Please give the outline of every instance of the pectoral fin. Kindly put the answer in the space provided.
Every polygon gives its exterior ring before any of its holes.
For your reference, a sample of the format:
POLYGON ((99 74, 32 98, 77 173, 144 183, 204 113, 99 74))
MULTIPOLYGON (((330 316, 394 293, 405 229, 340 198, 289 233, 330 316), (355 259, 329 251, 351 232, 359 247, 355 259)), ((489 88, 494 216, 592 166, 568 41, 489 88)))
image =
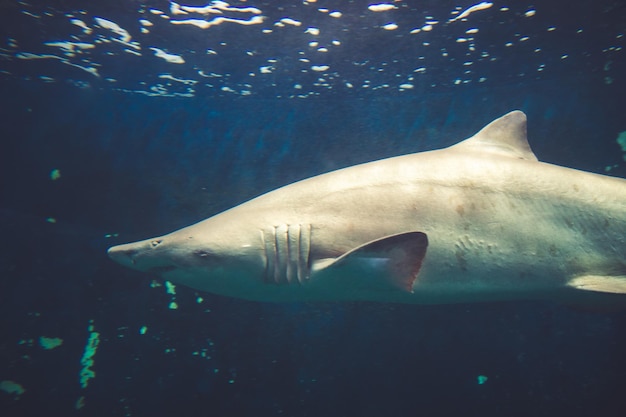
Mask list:
POLYGON ((589 291, 619 294, 626 294, 626 276, 611 276, 589 275, 577 277, 569 281, 567 285, 573 288, 589 291))
POLYGON ((418 274, 425 256, 428 245, 427 235, 421 232, 408 232, 395 235, 387 236, 367 243, 347 252, 338 258, 321 260, 313 264, 313 272, 318 273, 327 280, 330 276, 335 282, 339 281, 356 289, 387 290, 391 289, 412 292, 413 284, 418 274))

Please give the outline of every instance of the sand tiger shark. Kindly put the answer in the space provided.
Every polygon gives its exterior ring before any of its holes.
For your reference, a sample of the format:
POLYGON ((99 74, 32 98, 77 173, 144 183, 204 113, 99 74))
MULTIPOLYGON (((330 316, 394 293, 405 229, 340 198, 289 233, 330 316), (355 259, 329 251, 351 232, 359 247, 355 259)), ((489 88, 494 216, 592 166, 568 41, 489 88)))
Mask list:
POLYGON ((341 169, 287 185, 193 225, 160 237, 112 247, 107 252, 114 261, 137 270, 157 274, 169 281, 216 294, 261 301, 360 300, 428 304, 528 299, 575 300, 584 294, 604 295, 626 301, 626 180, 539 162, 526 138, 526 114, 514 110, 487 125, 475 135, 448 148, 394 157, 341 169))

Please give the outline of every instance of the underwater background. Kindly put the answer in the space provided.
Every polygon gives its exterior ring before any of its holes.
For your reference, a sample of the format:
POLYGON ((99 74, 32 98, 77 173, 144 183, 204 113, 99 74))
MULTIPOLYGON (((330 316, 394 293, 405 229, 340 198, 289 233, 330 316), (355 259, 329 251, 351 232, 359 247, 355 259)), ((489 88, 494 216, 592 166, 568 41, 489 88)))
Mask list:
POLYGON ((258 303, 169 286, 150 275, 129 270, 109 261, 105 250, 111 246, 167 233, 211 216, 284 184, 354 164, 448 146, 468 137, 494 119, 516 108, 528 114, 528 141, 541 161, 626 178, 626 2, 616 0, 574 1, 324 1, 171 2, 167 1, 3 1, 0 5, 0 196, 0 415, 171 416, 626 416, 626 311, 589 311, 549 302, 518 302, 425 306, 367 303, 258 303))

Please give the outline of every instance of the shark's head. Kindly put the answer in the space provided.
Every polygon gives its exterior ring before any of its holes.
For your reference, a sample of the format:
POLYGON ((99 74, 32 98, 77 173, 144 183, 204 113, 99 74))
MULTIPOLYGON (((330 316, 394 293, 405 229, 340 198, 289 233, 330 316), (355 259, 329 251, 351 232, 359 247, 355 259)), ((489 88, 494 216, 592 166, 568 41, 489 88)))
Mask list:
POLYGON ((217 221, 213 218, 163 236, 112 247, 108 250, 109 257, 120 264, 139 271, 153 273, 172 282, 219 294, 241 296, 233 293, 262 284, 266 266, 261 235, 259 231, 254 229, 240 229, 236 223, 217 221))

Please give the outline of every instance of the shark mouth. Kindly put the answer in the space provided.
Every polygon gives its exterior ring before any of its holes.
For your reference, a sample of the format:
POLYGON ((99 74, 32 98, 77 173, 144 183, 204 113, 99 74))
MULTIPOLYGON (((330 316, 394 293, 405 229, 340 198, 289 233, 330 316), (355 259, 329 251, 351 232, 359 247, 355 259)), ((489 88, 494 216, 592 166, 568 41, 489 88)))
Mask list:
POLYGON ((158 275, 173 271, 178 269, 178 267, 174 265, 165 265, 161 266, 158 266, 150 268, 145 272, 152 273, 158 275))

